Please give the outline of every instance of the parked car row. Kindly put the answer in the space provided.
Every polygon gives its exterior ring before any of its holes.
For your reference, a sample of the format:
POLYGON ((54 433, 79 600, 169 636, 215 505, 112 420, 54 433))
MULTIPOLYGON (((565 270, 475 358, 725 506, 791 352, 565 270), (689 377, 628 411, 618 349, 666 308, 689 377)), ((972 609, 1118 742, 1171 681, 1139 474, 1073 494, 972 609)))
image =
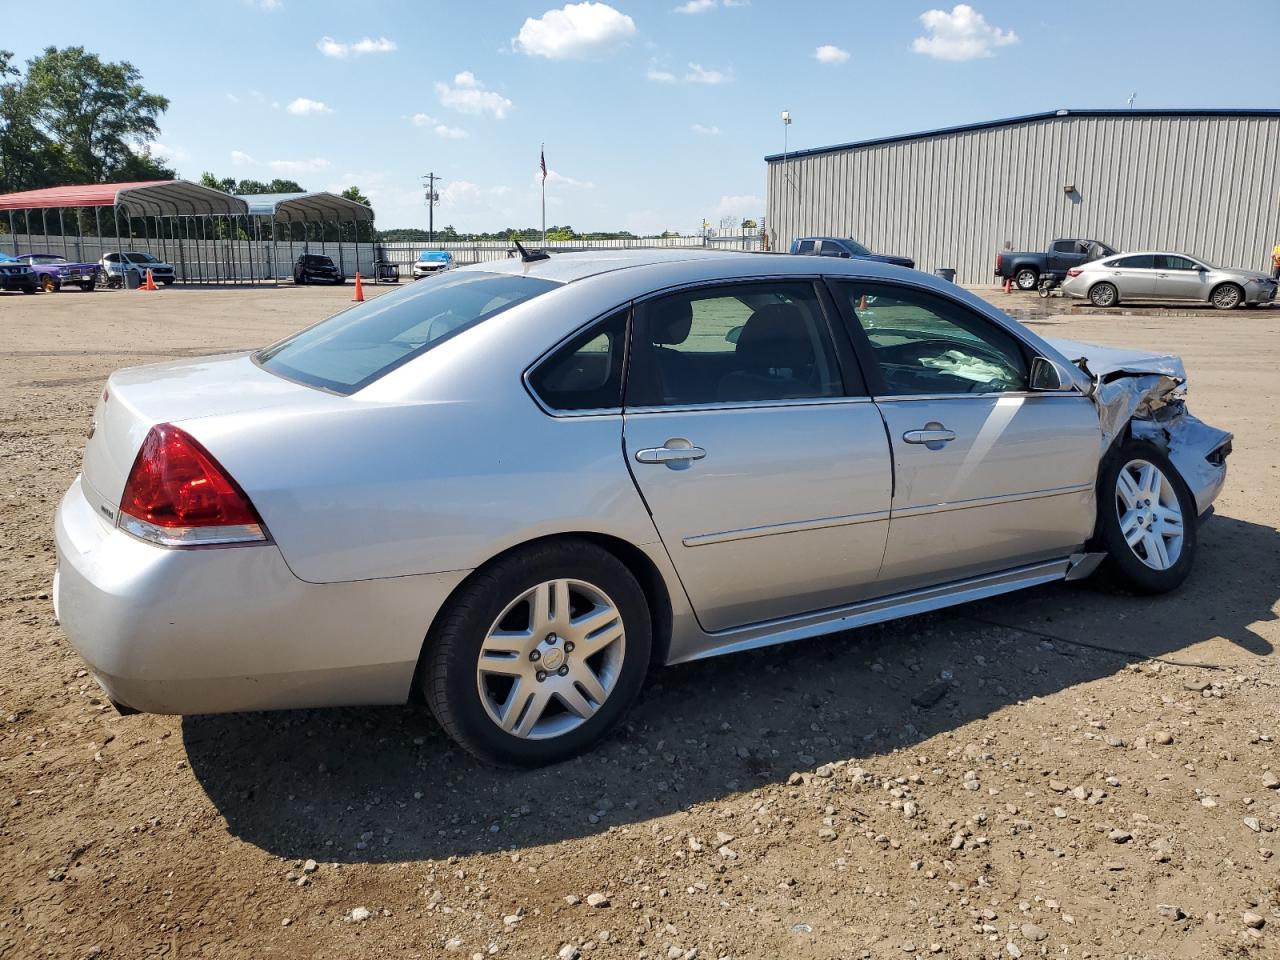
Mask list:
POLYGON ((0 289, 33 293, 39 290, 54 294, 69 286, 74 286, 86 292, 92 291, 100 283, 110 287, 118 287, 126 284, 128 276, 132 275, 140 284, 149 269, 156 282, 169 286, 177 279, 174 267, 146 252, 124 251, 105 253, 98 262, 75 262, 62 255, 45 252, 28 253, 15 256, 0 253, 0 289))
POLYGON ((1043 296, 1049 287, 1061 284, 1064 295, 1088 300, 1097 307, 1112 307, 1126 301, 1188 301, 1210 304, 1219 310, 1246 306, 1251 307, 1276 300, 1278 282, 1266 273, 1244 269, 1215 267, 1201 258, 1169 251, 1121 252, 1101 241, 1075 238, 1054 240, 1046 252, 1001 252, 996 255, 995 275, 1010 281, 1023 291, 1040 288, 1043 296))

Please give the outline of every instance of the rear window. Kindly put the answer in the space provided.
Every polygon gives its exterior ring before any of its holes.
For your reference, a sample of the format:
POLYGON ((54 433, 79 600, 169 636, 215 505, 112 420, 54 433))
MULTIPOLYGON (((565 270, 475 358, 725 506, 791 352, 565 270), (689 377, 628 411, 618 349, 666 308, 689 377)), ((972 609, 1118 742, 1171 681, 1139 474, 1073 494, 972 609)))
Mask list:
POLYGON ((408 288, 367 301, 260 351, 254 358, 264 368, 286 378, 345 395, 354 393, 448 338, 514 306, 555 288, 558 284, 543 279, 490 273, 454 271, 419 281, 408 288))

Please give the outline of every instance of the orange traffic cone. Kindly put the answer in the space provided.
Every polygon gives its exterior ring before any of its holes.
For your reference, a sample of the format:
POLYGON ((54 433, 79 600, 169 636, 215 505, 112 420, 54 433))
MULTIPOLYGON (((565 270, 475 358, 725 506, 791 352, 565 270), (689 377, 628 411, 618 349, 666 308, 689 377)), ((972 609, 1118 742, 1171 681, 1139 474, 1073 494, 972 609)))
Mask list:
POLYGON ((146 272, 146 279, 144 284, 141 289, 149 291, 155 291, 159 289, 155 282, 152 269, 148 268, 146 272))
POLYGON ((352 302, 364 302, 365 300, 362 285, 362 280, 360 272, 356 270, 355 277, 355 284, 353 300, 352 302))
POLYGON ((1004 282, 1004 293, 1007 294, 1011 293, 1012 284, 1012 280, 1010 278, 1006 278, 1004 282))
POLYGON ((864 293, 860 298, 858 309, 860 311, 866 310, 866 296, 864 293))

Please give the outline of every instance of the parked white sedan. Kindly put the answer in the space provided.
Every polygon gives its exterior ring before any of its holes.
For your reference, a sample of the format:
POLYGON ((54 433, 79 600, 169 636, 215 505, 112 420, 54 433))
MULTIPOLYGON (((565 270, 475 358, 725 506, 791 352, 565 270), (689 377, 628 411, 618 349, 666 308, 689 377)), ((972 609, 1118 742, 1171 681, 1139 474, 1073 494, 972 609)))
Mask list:
POLYGON ((918 272, 864 260, 651 250, 526 257, 451 271, 369 301, 262 350, 117 371, 96 407, 82 471, 57 509, 55 608, 65 631, 113 702, 125 710, 188 713, 425 700, 456 741, 494 763, 529 765, 561 760, 589 747, 621 720, 652 664, 671 664, 847 629, 1105 569, 1128 588, 1157 593, 1180 585, 1194 562, 1197 526, 1223 485, 1231 437, 1187 413, 1177 358, 1049 342, 963 289, 918 272))
POLYGON ((1063 292, 1069 296, 1088 299, 1097 307, 1112 307, 1122 302, 1143 301, 1192 301, 1210 304, 1219 309, 1231 309, 1241 306, 1255 306, 1273 301, 1277 294, 1277 283, 1270 275, 1256 271, 1217 268, 1200 259, 1181 254, 1158 252, 1138 252, 1108 257, 1070 269, 1063 284, 1063 292))

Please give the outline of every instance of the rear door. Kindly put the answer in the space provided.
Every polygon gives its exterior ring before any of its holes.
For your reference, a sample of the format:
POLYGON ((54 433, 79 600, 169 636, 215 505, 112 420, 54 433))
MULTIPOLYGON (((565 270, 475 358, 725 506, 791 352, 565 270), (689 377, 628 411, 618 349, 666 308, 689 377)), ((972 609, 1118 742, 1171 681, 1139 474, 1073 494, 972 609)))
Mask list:
POLYGON ((1155 258, 1155 294, 1159 299, 1207 301, 1209 296, 1208 270, 1190 258, 1178 255, 1158 254, 1155 258))
POLYGON ((1102 267, 1102 278, 1116 286, 1121 299, 1134 299, 1155 298, 1157 294, 1157 282, 1154 256, 1149 254, 1123 256, 1110 262, 1102 267))
POLYGON ((889 449, 881 418, 857 374, 847 337, 833 335, 833 309, 827 294, 810 280, 779 279, 699 286, 640 302, 635 307, 624 411, 625 458, 702 626, 711 632, 851 602, 873 593, 887 535, 892 482, 889 449))
POLYGON ((879 592, 888 593, 979 575, 1065 555, 1078 548, 1092 532, 1100 430, 1093 403, 1079 393, 1038 393, 1027 390, 1030 351, 998 324, 947 296, 910 285, 866 282, 834 283, 892 444, 895 478, 890 527, 879 592))

